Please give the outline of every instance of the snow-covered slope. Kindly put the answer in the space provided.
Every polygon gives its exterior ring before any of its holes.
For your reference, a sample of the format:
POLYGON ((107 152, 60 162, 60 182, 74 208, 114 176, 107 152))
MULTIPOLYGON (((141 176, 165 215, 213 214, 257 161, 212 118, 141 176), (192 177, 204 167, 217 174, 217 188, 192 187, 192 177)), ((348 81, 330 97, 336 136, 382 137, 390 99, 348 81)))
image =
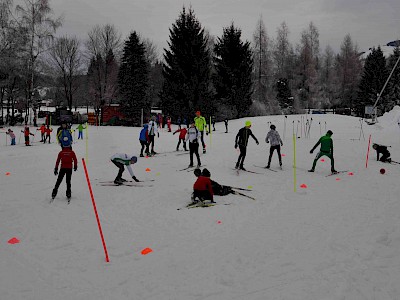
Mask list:
MULTIPOLYGON (((213 179, 222 184, 253 189, 248 194, 256 197, 255 201, 235 195, 215 198, 219 205, 213 207, 177 210, 188 203, 195 178, 191 172, 177 171, 189 165, 189 155, 174 152, 179 136, 164 131, 156 141, 156 151, 167 153, 151 158, 140 158, 133 170, 139 179, 155 179, 142 187, 100 186, 99 181, 113 180, 118 171, 108 158, 117 151, 139 155, 138 135, 140 128, 110 127, 89 127, 88 152, 88 169, 111 263, 106 263, 81 160, 86 154, 86 140, 78 141, 73 147, 79 158, 79 169, 72 177, 72 203, 67 206, 64 182, 55 201, 49 205, 50 195, 56 179, 53 170, 59 146, 35 143, 33 147, 5 146, 3 133, 0 148, 0 299, 56 299, 60 300, 117 299, 183 299, 230 299, 325 299, 398 299, 400 292, 400 217, 399 186, 400 165, 384 164, 376 161, 375 152, 370 152, 369 168, 365 167, 369 133, 373 142, 391 145, 392 159, 400 161, 400 130, 393 120, 395 111, 392 116, 386 115, 375 125, 369 126, 354 117, 331 115, 312 115, 310 138, 306 138, 300 126, 307 116, 287 116, 277 116, 250 118, 253 132, 260 142, 258 146, 250 138, 245 167, 263 174, 237 173, 233 170, 238 154, 234 147, 235 136, 247 118, 229 122, 229 133, 225 133, 224 124, 216 123, 217 130, 207 137, 207 153, 200 158, 210 171, 213 179), (329 159, 318 163, 315 173, 308 173, 314 156, 308 152, 327 129, 333 130, 336 169, 352 172, 326 177, 330 169, 329 159), (264 141, 269 125, 268 121, 274 123, 284 140, 283 153, 284 170, 276 172, 260 169, 252 165, 266 165, 269 146, 264 141), (296 132, 297 183, 294 191, 292 131, 296 132), (12 246, 6 242, 16 236, 21 242, 12 246), (148 246, 153 253, 141 256, 141 251, 148 246), (383 176, 379 171, 382 167, 387 171, 383 176), (306 183, 307 189, 299 188, 306 183)), ((271 167, 277 170, 278 162, 275 153, 271 167)))

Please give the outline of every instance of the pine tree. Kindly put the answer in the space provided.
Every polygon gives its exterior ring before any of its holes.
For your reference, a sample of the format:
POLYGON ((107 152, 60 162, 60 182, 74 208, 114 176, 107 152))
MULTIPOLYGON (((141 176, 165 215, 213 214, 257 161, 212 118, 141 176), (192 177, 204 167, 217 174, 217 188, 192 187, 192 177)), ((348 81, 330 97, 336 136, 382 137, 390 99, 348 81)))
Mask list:
POLYGON ((288 80, 285 78, 279 78, 277 82, 275 88, 277 92, 277 93, 276 97, 280 105, 281 109, 283 109, 285 114, 294 112, 293 111, 293 98, 291 94, 291 89, 290 91, 288 80))
MULTIPOLYGON (((359 115, 362 115, 364 111, 364 107, 369 105, 373 106, 377 98, 382 89, 389 74, 386 67, 386 61, 382 51, 380 47, 376 48, 373 48, 371 52, 367 57, 364 66, 363 72, 359 86, 359 90, 357 100, 356 108, 359 115)), ((385 89, 377 106, 383 111, 387 101, 387 97, 388 89, 385 89)))
POLYGON ((399 62, 394 70, 393 69, 394 67, 400 56, 400 47, 396 47, 393 52, 393 54, 389 57, 388 62, 388 71, 392 71, 393 70, 393 73, 390 79, 386 88, 388 91, 388 96, 387 106, 385 107, 385 111, 388 111, 392 109, 395 105, 399 105, 400 103, 400 62, 399 62))
POLYGON ((211 113, 213 109, 211 87, 211 60, 208 48, 208 42, 204 30, 199 22, 196 18, 192 8, 187 12, 184 7, 179 17, 170 30, 169 50, 165 49, 163 71, 164 81, 160 97, 162 101, 163 112, 170 115, 173 119, 183 114, 187 116, 193 114, 194 110, 201 110, 203 115, 207 115, 211 113))
POLYGON ((141 112, 142 108, 147 115, 150 109, 150 104, 147 97, 149 66, 145 56, 145 46, 138 35, 135 31, 130 34, 129 38, 124 42, 123 55, 121 60, 121 64, 118 75, 118 84, 119 90, 123 112, 127 117, 132 119, 133 123, 140 124, 141 112))
POLYGON ((216 69, 216 74, 214 78, 214 84, 217 94, 217 99, 219 99, 224 103, 236 108, 236 117, 239 118, 247 115, 252 102, 252 78, 253 60, 249 41, 243 42, 241 39, 241 30, 235 27, 233 23, 229 27, 224 28, 222 37, 218 39, 214 49, 215 54, 214 61, 216 69))

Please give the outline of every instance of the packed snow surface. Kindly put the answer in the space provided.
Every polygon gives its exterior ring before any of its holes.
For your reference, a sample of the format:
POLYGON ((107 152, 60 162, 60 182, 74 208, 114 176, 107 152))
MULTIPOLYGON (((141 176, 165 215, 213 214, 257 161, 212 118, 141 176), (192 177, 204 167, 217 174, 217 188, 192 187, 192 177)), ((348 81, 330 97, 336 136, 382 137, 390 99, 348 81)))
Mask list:
MULTIPOLYGON (((88 127, 88 140, 79 140, 72 146, 78 157, 78 171, 73 173, 71 204, 67 204, 64 181, 53 203, 49 203, 51 192, 56 180, 53 170, 60 147, 56 144, 40 144, 37 131, 32 147, 23 146, 23 136, 17 146, 10 146, 3 129, 0 135, 0 299, 61 300, 120 299, 161 300, 172 299, 193 300, 272 299, 337 300, 400 299, 400 165, 378 163, 372 147, 367 168, 366 163, 369 135, 372 142, 389 145, 393 160, 400 161, 400 129, 397 123, 399 112, 397 108, 382 117, 379 123, 370 126, 358 118, 338 115, 303 115, 259 117, 229 121, 229 134, 222 123, 216 123, 216 130, 206 137, 207 153, 201 156, 202 163, 211 173, 212 179, 222 184, 251 189, 242 192, 257 198, 253 200, 236 195, 214 197, 218 205, 211 207, 176 210, 188 204, 195 179, 193 172, 177 171, 189 165, 189 155, 175 152, 178 136, 163 130, 156 140, 155 150, 162 154, 149 158, 139 158, 133 169, 138 179, 145 180, 140 187, 118 186, 102 186, 100 182, 114 180, 118 170, 108 158, 115 153, 139 154, 140 146, 138 140, 140 128, 116 127, 88 127), (347 172, 326 177, 330 172, 330 158, 318 162, 315 173, 308 173, 315 155, 308 152, 328 129, 333 130, 335 168, 347 172), (250 138, 245 165, 247 169, 261 173, 236 172, 233 168, 238 156, 234 146, 235 135, 247 120, 252 121, 252 130, 260 142, 259 146, 250 138), (270 123, 275 124, 283 140, 283 171, 279 170, 275 152, 271 166, 276 172, 254 167, 266 165, 270 146, 264 142, 270 123), (110 260, 106 262, 81 158, 85 158, 110 260), (296 143, 296 185, 294 181, 294 139, 296 143), (313 118, 308 138, 305 133, 305 123, 313 118), (146 255, 140 254, 144 248, 152 248, 152 252, 146 255), (21 241, 15 245, 7 242, 14 237, 21 241), (382 167, 387 171, 383 176, 379 171, 382 167)), ((18 144, 20 127, 14 127, 18 144)), ((130 179, 125 170, 124 177, 130 179)))

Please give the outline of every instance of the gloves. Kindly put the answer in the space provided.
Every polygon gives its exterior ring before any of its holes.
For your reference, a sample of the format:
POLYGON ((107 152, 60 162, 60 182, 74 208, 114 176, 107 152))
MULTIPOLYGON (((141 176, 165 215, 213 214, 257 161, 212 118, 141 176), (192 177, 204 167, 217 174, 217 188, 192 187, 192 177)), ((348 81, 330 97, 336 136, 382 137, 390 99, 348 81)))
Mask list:
POLYGON ((75 173, 77 170, 77 166, 75 166, 74 169, 75 173))
POLYGON ((281 143, 281 146, 283 146, 283 143, 281 143))
POLYGON ((310 154, 314 153, 313 152, 313 150, 310 150, 310 154))
POLYGON ((236 150, 238 148, 238 144, 236 142, 235 147, 236 150))
POLYGON ((266 141, 266 143, 269 143, 269 141, 266 141))
POLYGON ((260 142, 256 141, 256 144, 259 145, 259 143, 260 142))
POLYGON ((56 167, 54 170, 54 175, 57 176, 58 174, 58 169, 56 167))
POLYGON ((134 175, 132 178, 135 182, 139 182, 139 181, 134 175))

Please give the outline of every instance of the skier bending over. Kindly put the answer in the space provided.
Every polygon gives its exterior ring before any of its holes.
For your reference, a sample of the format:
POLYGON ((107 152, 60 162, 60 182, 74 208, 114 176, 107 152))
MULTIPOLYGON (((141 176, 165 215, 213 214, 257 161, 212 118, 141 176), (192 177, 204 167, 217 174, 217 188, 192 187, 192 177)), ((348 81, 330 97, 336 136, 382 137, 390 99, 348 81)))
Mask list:
POLYGON ((278 132, 275 130, 276 126, 272 124, 270 127, 271 130, 268 133, 265 140, 267 144, 268 143, 271 142, 270 152, 267 167, 265 168, 270 168, 270 165, 273 153, 275 149, 277 150, 279 162, 280 167, 282 168, 282 160, 281 156, 280 147, 283 146, 283 143, 278 132))
POLYGON ((391 162, 390 153, 387 148, 389 147, 382 145, 381 145, 374 143, 373 145, 373 149, 375 149, 377 154, 377 160, 383 162, 391 162), (379 158, 379 155, 382 154, 381 158, 379 158))
POLYGON ((310 153, 312 154, 314 150, 318 147, 319 143, 321 146, 320 150, 316 156, 314 160, 313 165, 309 172, 314 172, 316 164, 319 158, 325 155, 326 156, 330 158, 331 162, 331 170, 332 174, 337 172, 334 167, 333 146, 333 141, 331 137, 334 133, 330 130, 329 129, 324 137, 323 135, 311 150, 310 153))
POLYGON ((54 188, 52 192, 52 200, 56 197, 59 187, 65 175, 66 175, 66 184, 67 186, 66 195, 69 200, 71 197, 71 186, 72 164, 75 172, 77 169, 77 160, 75 152, 69 147, 64 147, 59 153, 57 159, 54 171, 54 175, 59 174, 54 188), (60 172, 58 172, 58 167, 61 160, 61 165, 60 172))
POLYGON ((132 178, 135 182, 139 182, 140 181, 136 178, 130 165, 132 164, 132 165, 136 163, 137 161, 137 157, 135 156, 130 156, 126 154, 120 153, 116 153, 118 154, 114 154, 110 159, 119 169, 117 176, 114 181, 115 184, 119 185, 123 184, 126 180, 122 178, 122 175, 124 171, 124 166, 126 166, 132 178))

